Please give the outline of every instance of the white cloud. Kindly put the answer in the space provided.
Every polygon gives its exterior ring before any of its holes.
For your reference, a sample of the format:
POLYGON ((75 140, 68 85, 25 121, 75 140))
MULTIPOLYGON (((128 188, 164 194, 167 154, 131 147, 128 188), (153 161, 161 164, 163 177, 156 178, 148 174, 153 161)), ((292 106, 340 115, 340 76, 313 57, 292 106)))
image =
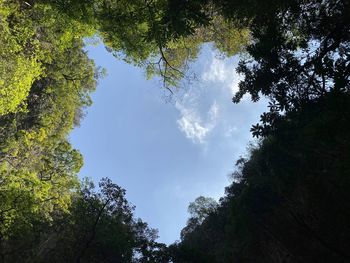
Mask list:
MULTIPOLYGON (((226 59, 220 59, 215 56, 215 53, 211 53, 208 59, 209 63, 203 63, 204 66, 200 72, 202 86, 192 87, 184 96, 181 102, 176 102, 176 107, 180 113, 180 117, 177 121, 178 127, 183 134, 194 143, 205 144, 208 140, 209 135, 213 133, 213 130, 222 124, 221 117, 227 118, 224 116, 218 116, 222 109, 223 111, 221 115, 225 114, 227 105, 231 105, 230 98, 237 90, 239 78, 235 70, 236 63, 234 61, 226 59), (224 107, 223 109, 219 108, 219 105, 224 107)), ((225 136, 225 131, 220 128, 218 132, 225 136)))
POLYGON ((208 147, 215 147, 225 138, 234 147, 238 147, 240 140, 246 140, 249 136, 250 125, 258 120, 259 113, 263 112, 265 105, 264 100, 257 104, 252 104, 248 98, 244 96, 240 104, 233 104, 231 100, 232 96, 238 91, 238 84, 241 79, 235 70, 238 61, 237 57, 226 59, 216 58, 215 53, 211 53, 200 62, 198 62, 200 80, 197 85, 190 87, 180 101, 176 102, 176 107, 179 112, 179 116, 177 120, 177 126, 184 136, 194 143, 200 144, 204 144, 205 150, 208 147))
POLYGON ((222 86, 226 89, 227 88, 230 90, 232 95, 238 91, 238 84, 241 79, 239 75, 235 71, 236 66, 235 62, 229 59, 221 59, 216 57, 213 52, 211 61, 209 65, 205 68, 203 74, 202 72, 201 79, 205 82, 211 82, 216 83, 220 82, 222 86))
POLYGON ((196 108, 189 105, 186 106, 180 103, 176 102, 176 107, 180 112, 180 117, 177 121, 179 129, 184 133, 187 138, 192 140, 194 143, 198 143, 202 144, 210 133, 216 126, 218 116, 219 108, 215 100, 214 102, 210 107, 204 119, 196 108))
POLYGON ((217 81, 224 82, 227 80, 228 70, 229 70, 228 67, 226 67, 224 60, 213 57, 213 58, 210 64, 209 69, 205 71, 202 75, 202 79, 205 81, 217 81))
POLYGON ((218 116, 219 108, 216 102, 216 100, 214 100, 214 102, 211 106, 208 112, 209 117, 212 122, 216 122, 216 120, 218 116))
POLYGON ((229 126, 228 128, 227 126, 226 132, 225 130, 224 136, 228 138, 233 136, 234 134, 238 132, 238 128, 235 126, 229 126))

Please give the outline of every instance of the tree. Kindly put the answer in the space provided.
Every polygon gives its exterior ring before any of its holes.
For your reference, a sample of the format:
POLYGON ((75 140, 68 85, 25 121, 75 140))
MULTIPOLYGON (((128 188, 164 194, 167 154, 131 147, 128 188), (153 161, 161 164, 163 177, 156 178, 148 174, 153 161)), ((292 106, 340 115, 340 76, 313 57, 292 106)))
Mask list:
POLYGON ((42 0, 42 2, 49 4, 76 21, 88 25, 93 28, 111 53, 116 57, 138 66, 145 68, 148 77, 160 77, 164 87, 173 93, 173 88, 178 87, 181 80, 193 77, 187 75, 189 63, 197 57, 201 45, 208 42, 215 42, 215 46, 222 52, 230 56, 234 55, 241 51, 250 37, 246 28, 238 27, 230 21, 223 18, 210 1, 203 0, 190 1, 146 0, 131 1, 127 0, 119 1, 96 1, 92 0, 80 1, 60 1, 42 0))
POLYGON ((243 52, 245 46, 248 42, 249 38, 249 31, 246 29, 238 27, 230 21, 223 18, 220 14, 215 12, 212 9, 210 17, 211 19, 206 26, 197 26, 190 35, 183 36, 179 36, 175 39, 168 42, 162 51, 161 55, 146 63, 146 70, 149 78, 156 76, 162 77, 163 82, 163 86, 169 88, 171 92, 174 88, 179 87, 179 83, 184 80, 194 80, 197 78, 193 74, 189 74, 190 64, 196 60, 203 45, 211 42, 216 49, 225 56, 232 56, 243 52))
POLYGON ((239 84, 239 90, 233 99, 236 103, 240 101, 244 94, 250 94, 253 101, 257 101, 261 95, 266 96, 270 99, 270 112, 261 116, 261 125, 254 126, 252 130, 255 136, 265 136, 273 127, 274 121, 279 118, 281 113, 300 109, 309 101, 324 96, 328 93, 349 93, 350 75, 349 66, 350 58, 349 54, 350 28, 350 22, 348 14, 350 9, 350 1, 338 1, 334 0, 324 1, 313 0, 303 1, 292 0, 286 1, 270 1, 264 7, 257 1, 229 1, 224 0, 216 2, 217 6, 222 8, 225 16, 241 23, 250 29, 252 40, 246 49, 249 57, 241 61, 237 70, 246 77, 239 84))
POLYGON ((190 203, 188 207, 188 211, 190 215, 190 218, 188 219, 186 227, 182 229, 181 234, 181 239, 183 239, 190 233, 195 230, 196 227, 203 223, 206 218, 211 214, 214 213, 218 205, 216 201, 213 198, 200 196, 201 197, 196 198, 195 201, 190 203))
POLYGON ((38 51, 38 47, 33 38, 34 32, 33 28, 28 25, 24 26, 25 22, 25 15, 21 12, 20 7, 13 4, 7 5, 5 1, 1 0, 0 3, 0 14, 1 18, 0 23, 0 30, 1 34, 0 41, 1 48, 0 53, 0 115, 11 113, 22 110, 25 110, 25 100, 30 90, 32 83, 39 77, 42 72, 40 65, 37 60, 38 58, 36 52, 38 51), (16 20, 16 26, 12 28, 11 24, 16 20), (16 13, 15 17, 12 15, 16 13))
POLYGON ((201 223, 202 223, 209 214, 214 212, 217 206, 217 203, 213 198, 200 196, 201 197, 196 198, 194 202, 191 202, 188 208, 188 212, 190 213, 191 218, 196 218, 200 224, 201 223))
POLYGON ((151 263, 156 262, 168 262, 168 257, 165 250, 166 245, 156 242, 157 235, 155 230, 149 228, 147 224, 133 216, 134 207, 125 199, 125 190, 113 183, 105 177, 99 184, 100 189, 96 189, 91 181, 86 180, 75 194, 68 212, 56 212, 52 221, 45 218, 31 216, 27 218, 25 223, 17 226, 6 239, 2 239, 1 248, 2 262, 17 262, 26 259, 31 262, 129 262, 151 263))
POLYGON ((1 28, 0 41, 4 46, 0 67, 3 71, 0 76, 5 82, 4 90, 9 89, 10 93, 0 98, 0 170, 1 184, 0 195, 2 201, 0 227, 1 235, 4 241, 20 226, 27 223, 32 218, 43 218, 52 219, 54 213, 60 213, 67 210, 71 203, 72 194, 78 186, 77 174, 83 163, 81 154, 72 148, 67 139, 68 134, 78 121, 77 114, 85 107, 91 104, 89 93, 94 90, 97 80, 93 63, 82 49, 83 45, 82 36, 88 35, 89 29, 85 26, 79 25, 67 17, 63 16, 49 6, 37 3, 17 1, 1 1, 1 28), (29 78, 30 70, 38 70, 38 74, 29 78), (35 61, 36 66, 31 65, 31 60, 35 61), (15 79, 14 74, 20 74, 15 79), (21 74, 22 69, 27 72, 21 74), (17 86, 11 89, 11 85, 17 86), (21 87, 22 91, 16 89, 21 87), (15 82, 20 84, 10 84, 15 82))
POLYGON ((262 140, 259 145, 251 150, 249 157, 239 163, 240 167, 235 174, 236 180, 226 189, 226 193, 214 213, 209 214, 204 221, 178 243, 170 247, 173 262, 306 262, 347 262, 350 257, 348 250, 350 233, 348 227, 350 216, 348 212, 350 196, 348 190, 350 184, 349 175, 349 128, 348 119, 350 115, 350 95, 338 94, 329 94, 321 99, 310 102, 300 112, 288 112, 276 125, 276 133, 262 140))

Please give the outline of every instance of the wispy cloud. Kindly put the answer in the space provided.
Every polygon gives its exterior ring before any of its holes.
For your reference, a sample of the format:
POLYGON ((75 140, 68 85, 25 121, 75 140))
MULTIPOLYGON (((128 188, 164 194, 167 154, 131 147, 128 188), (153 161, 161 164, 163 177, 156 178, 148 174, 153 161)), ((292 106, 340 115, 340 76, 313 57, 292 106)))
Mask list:
POLYGON ((227 79, 229 71, 229 68, 227 67, 222 59, 219 59, 215 57, 213 57, 209 67, 206 71, 204 71, 202 75, 202 79, 205 81, 218 81, 225 82, 227 79))
POLYGON ((237 89, 239 80, 235 70, 236 65, 235 61, 224 59, 220 59, 216 57, 215 53, 210 52, 200 71, 200 81, 196 87, 193 87, 186 93, 181 101, 176 103, 176 107, 180 114, 177 124, 181 132, 194 143, 203 144, 207 142, 209 136, 218 126, 222 125, 220 118, 224 117, 226 116, 219 116, 222 107, 227 108, 230 98, 237 89))
POLYGON ((234 134, 238 132, 238 128, 235 126, 229 126, 225 129, 224 136, 228 138, 229 138, 233 136, 234 134))
POLYGON ((212 52, 210 64, 204 70, 201 76, 202 81, 207 82, 216 83, 220 83, 222 87, 230 89, 232 95, 238 91, 238 84, 241 78, 236 72, 236 68, 237 64, 235 59, 234 61, 227 59, 219 58, 212 52))
POLYGON ((250 103, 249 96, 245 96, 239 104, 233 104, 231 98, 238 90, 238 84, 241 78, 236 72, 238 61, 238 57, 228 58, 219 58, 215 52, 209 51, 207 56, 198 62, 200 81, 188 89, 188 90, 181 100, 176 103, 176 107, 179 112, 179 116, 177 120, 177 126, 186 138, 190 139, 193 143, 205 145, 205 148, 216 145, 222 142, 223 138, 233 145, 238 145, 240 140, 246 139, 249 135, 250 126, 257 121, 257 117, 263 110, 265 104, 263 100, 256 104, 250 103))
POLYGON ((189 139, 190 139, 195 143, 200 143, 200 144, 204 143, 206 138, 215 127, 217 122, 219 108, 215 100, 214 102, 210 107, 204 119, 201 113, 194 107, 189 107, 183 104, 177 102, 176 107, 180 112, 180 117, 177 121, 179 128, 185 135, 189 139))

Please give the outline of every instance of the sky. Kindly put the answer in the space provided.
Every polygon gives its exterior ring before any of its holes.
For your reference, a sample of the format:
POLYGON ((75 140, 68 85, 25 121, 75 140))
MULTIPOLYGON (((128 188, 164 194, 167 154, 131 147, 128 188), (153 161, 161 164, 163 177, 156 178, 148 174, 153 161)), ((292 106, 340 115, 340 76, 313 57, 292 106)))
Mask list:
POLYGON ((100 44, 86 47, 89 55, 99 67, 107 69, 107 76, 99 81, 97 89, 92 95, 93 105, 87 109, 87 115, 82 122, 80 127, 75 128, 70 136, 70 142, 84 155, 84 165, 80 173, 80 177, 90 177, 96 182, 103 177, 108 177, 127 191, 126 197, 136 207, 135 215, 148 223, 150 227, 159 229, 159 241, 169 244, 179 239, 180 231, 186 224, 188 216, 187 206, 199 196, 212 197, 217 200, 224 195, 224 188, 231 183, 230 175, 234 170, 235 161, 241 156, 246 155, 248 143, 252 141, 250 126, 258 122, 260 114, 266 110, 266 102, 253 103, 246 96, 240 104, 232 104, 232 96, 238 88, 239 77, 235 71, 238 58, 223 59, 208 45, 204 46, 197 60, 191 66, 191 72, 196 74, 196 80, 190 83, 184 82, 174 96, 170 97, 168 93, 157 80, 147 80, 144 71, 115 58, 100 44))

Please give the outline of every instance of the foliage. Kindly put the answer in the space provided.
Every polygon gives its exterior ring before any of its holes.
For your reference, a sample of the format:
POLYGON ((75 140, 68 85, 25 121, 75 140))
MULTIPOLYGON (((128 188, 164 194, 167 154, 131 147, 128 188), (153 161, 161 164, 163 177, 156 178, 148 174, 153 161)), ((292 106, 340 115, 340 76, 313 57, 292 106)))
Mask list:
POLYGON ((160 77, 163 81, 163 86, 172 92, 171 88, 178 87, 181 80, 186 77, 190 62, 196 59, 201 45, 208 42, 214 42, 216 47, 226 55, 232 56, 240 52, 247 43, 249 36, 247 29, 237 26, 229 20, 225 20, 219 13, 215 12, 212 4, 208 1, 199 0, 193 1, 143 0, 131 1, 127 0, 117 1, 98 1, 94 0, 78 1, 62 1, 42 0, 50 4, 74 19, 95 29, 98 35, 103 41, 109 51, 116 57, 138 66, 145 68, 148 77, 160 77))
POLYGON ((18 262, 25 258, 30 262, 136 262, 167 262, 165 256, 160 253, 165 246, 155 242, 156 234, 155 230, 148 228, 147 224, 133 217, 133 208, 125 198, 125 190, 105 178, 99 184, 98 191, 90 181, 85 181, 79 191, 75 193, 69 213, 56 213, 52 222, 31 216, 24 225, 18 225, 18 231, 13 231, 9 238, 2 242, 2 262, 18 262), (13 252, 14 247, 17 251, 13 252))
POLYGON ((146 63, 146 69, 148 77, 160 76, 163 80, 164 87, 170 88, 179 86, 179 82, 185 79, 191 80, 196 78, 188 73, 191 63, 197 59, 202 45, 206 43, 213 43, 215 48, 225 56, 232 56, 243 52, 244 48, 247 44, 249 40, 249 31, 243 28, 239 28, 230 21, 225 19, 218 14, 215 14, 208 25, 199 27, 193 30, 192 34, 187 36, 182 36, 168 42, 161 55, 146 63))
POLYGON ((252 131, 255 136, 265 136, 273 127, 274 122, 282 114, 291 110, 300 109, 309 101, 324 96, 328 93, 349 93, 350 71, 350 20, 349 16, 350 8, 350 1, 329 0, 325 1, 313 0, 302 1, 296 0, 280 1, 270 0, 264 6, 258 1, 233 1, 221 0, 216 2, 218 6, 222 8, 225 17, 230 18, 246 26, 250 29, 252 40, 246 49, 249 57, 239 63, 238 72, 246 77, 239 84, 239 90, 233 98, 233 102, 239 102, 245 94, 250 94, 253 101, 257 101, 261 95, 269 97, 270 103, 270 112, 261 116, 261 124, 253 127, 252 131))
POLYGON ((241 169, 236 172, 236 181, 226 189, 226 195, 215 212, 208 215, 201 225, 197 226, 192 232, 186 233, 181 242, 171 247, 174 262, 347 262, 350 256, 348 250, 350 233, 348 228, 350 195, 348 190, 350 186, 349 173, 349 131, 350 101, 349 96, 331 94, 324 98, 308 104, 303 111, 287 113, 282 120, 278 122, 276 132, 263 140, 258 148, 252 149, 250 158, 241 163, 241 169))
POLYGON ((1 186, 0 193, 2 200, 0 230, 2 238, 7 239, 14 227, 27 223, 30 217, 52 219, 52 214, 60 211, 67 211, 71 202, 71 195, 78 186, 77 174, 83 162, 82 157, 78 151, 73 149, 67 140, 67 136, 74 124, 79 122, 79 116, 83 108, 91 104, 89 94, 95 87, 96 82, 94 65, 82 50, 82 32, 88 33, 84 26, 77 26, 69 21, 67 17, 58 16, 57 12, 48 6, 18 1, 1 1, 1 31, 0 42, 4 44, 2 49, 3 55, 0 64, 0 68, 4 69, 0 76, 5 81, 2 91, 7 92, 0 100, 0 162, 1 186), (62 31, 60 27, 65 26, 66 31, 62 31), (32 75, 31 70, 37 72, 32 75), (18 73, 18 78, 13 75, 18 73), (31 61, 35 61, 35 66, 31 61))
POLYGON ((42 72, 36 56, 37 44, 33 38, 34 33, 33 28, 29 25, 24 26, 25 20, 24 14, 19 10, 19 6, 14 5, 8 6, 2 1, 0 4, 0 30, 1 34, 0 43, 1 47, 0 54, 0 115, 18 111, 22 108, 23 111, 24 104, 21 106, 25 100, 30 90, 32 84, 39 76, 42 72), (17 25, 11 26, 15 20, 17 25))
POLYGON ((214 199, 207 197, 199 196, 195 201, 190 203, 188 209, 188 211, 190 215, 190 217, 187 222, 187 226, 181 231, 181 239, 182 239, 190 233, 194 231, 196 227, 203 223, 203 222, 207 216, 208 217, 210 214, 214 213, 218 205, 216 201, 214 199))

